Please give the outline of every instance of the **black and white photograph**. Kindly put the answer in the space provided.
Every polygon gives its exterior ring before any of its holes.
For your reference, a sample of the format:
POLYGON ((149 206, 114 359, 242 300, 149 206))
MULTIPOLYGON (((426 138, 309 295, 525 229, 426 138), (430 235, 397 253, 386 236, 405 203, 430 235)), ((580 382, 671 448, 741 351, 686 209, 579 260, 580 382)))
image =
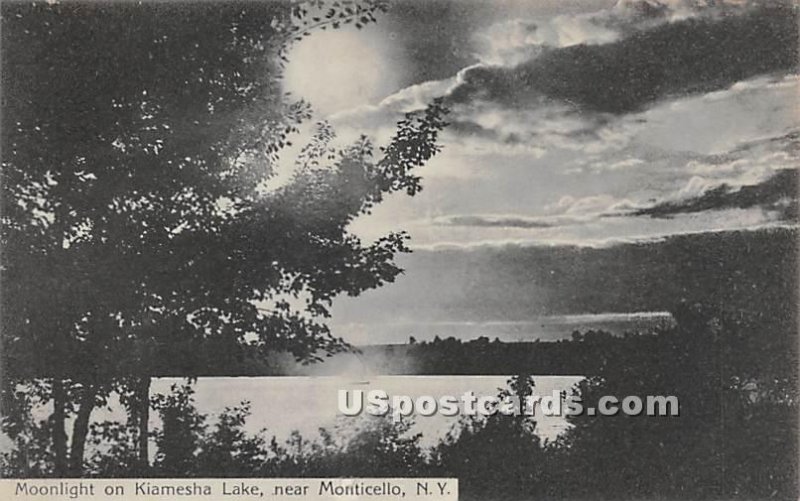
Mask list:
POLYGON ((796 0, 3 0, 0 5, 0 497, 16 501, 102 500, 328 501, 793 500, 800 499, 799 447, 800 7, 796 0))

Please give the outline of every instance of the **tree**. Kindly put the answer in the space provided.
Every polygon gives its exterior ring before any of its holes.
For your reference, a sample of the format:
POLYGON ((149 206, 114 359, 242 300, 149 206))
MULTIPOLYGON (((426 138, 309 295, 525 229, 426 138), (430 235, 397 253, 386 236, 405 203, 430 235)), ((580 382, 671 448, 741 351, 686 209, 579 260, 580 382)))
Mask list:
POLYGON ((536 423, 534 417, 524 412, 526 397, 533 395, 534 381, 527 373, 509 379, 507 386, 498 393, 498 399, 516 404, 519 412, 508 414, 497 412, 488 417, 464 417, 435 448, 432 453, 436 475, 459 478, 460 495, 468 499, 483 499, 522 500, 537 496, 541 492, 542 476, 545 460, 545 453, 539 438, 535 433, 536 423))
POLYGON ((174 384, 170 394, 157 396, 155 400, 155 407, 159 412, 163 423, 161 429, 156 435, 158 450, 155 461, 156 470, 161 474, 168 477, 178 477, 191 476, 197 472, 197 454, 207 427, 206 422, 207 416, 198 412, 194 406, 194 390, 189 384, 180 386, 174 384))
POLYGON ((634 416, 592 417, 584 414, 569 418, 573 427, 561 438, 553 452, 553 495, 563 497, 610 499, 684 498, 793 499, 797 497, 797 443, 786 439, 797 434, 796 364, 782 361, 792 355, 770 358, 772 364, 764 364, 764 356, 773 353, 759 345, 769 337, 795 336, 794 332, 766 333, 760 316, 740 311, 731 312, 715 307, 687 304, 674 313, 678 325, 657 334, 611 338, 584 337, 579 343, 596 343, 590 348, 597 358, 606 360, 592 376, 578 385, 583 407, 597 407, 599 398, 610 394, 621 400, 627 396, 676 396, 680 404, 679 416, 634 416))
MULTIPOLYGON (((393 280, 401 270, 392 263, 395 254, 406 250, 404 233, 391 233, 373 243, 364 243, 348 232, 348 224, 394 191, 418 192, 421 179, 412 172, 438 151, 436 142, 446 111, 438 101, 424 111, 404 117, 391 143, 377 151, 366 138, 343 150, 328 146, 333 132, 324 125, 297 161, 297 172, 287 186, 271 188, 275 166, 300 122, 311 117, 307 103, 290 101, 280 88, 281 60, 291 42, 316 30, 372 22, 385 3, 369 0, 358 2, 245 3, 184 5, 159 3, 129 4, 3 4, 4 49, 3 180, 3 370, 14 378, 50 377, 55 408, 52 433, 57 474, 80 474, 91 411, 112 390, 130 394, 131 419, 140 423, 140 461, 146 465, 149 377, 166 368, 186 346, 222 346, 232 368, 246 355, 286 350, 307 361, 344 346, 324 325, 332 299, 340 293, 355 295, 393 280), (64 425, 71 391, 78 400, 68 463, 64 425)), ((182 361, 182 375, 201 375, 207 354, 182 361)))
POLYGON ((412 433, 413 421, 409 419, 395 421, 388 412, 385 416, 360 416, 356 419, 349 417, 341 417, 338 423, 331 429, 321 429, 322 445, 316 450, 311 458, 311 472, 314 476, 335 477, 411 477, 423 475, 426 467, 425 457, 420 445, 421 433, 412 433))

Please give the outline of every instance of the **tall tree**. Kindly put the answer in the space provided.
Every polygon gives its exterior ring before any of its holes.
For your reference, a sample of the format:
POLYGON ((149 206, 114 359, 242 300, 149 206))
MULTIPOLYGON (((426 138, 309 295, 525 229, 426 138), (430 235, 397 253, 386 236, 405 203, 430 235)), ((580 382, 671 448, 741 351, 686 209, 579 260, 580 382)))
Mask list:
POLYGON ((223 356, 231 368, 247 354, 286 350, 306 360, 343 347, 324 325, 332 299, 342 293, 353 295, 393 280, 401 270, 393 262, 394 253, 405 251, 405 233, 393 233, 367 244, 348 232, 348 224, 395 190, 416 194, 421 179, 412 172, 438 151, 436 140, 446 111, 439 102, 402 120, 392 141, 378 152, 366 138, 343 150, 328 146, 333 131, 323 125, 298 160, 292 181, 278 188, 270 185, 282 151, 310 111, 307 103, 291 101, 281 89, 281 61, 290 43, 316 30, 372 22, 386 4, 378 0, 326 3, 318 0, 293 4, 278 2, 201 3, 190 6, 166 3, 3 4, 3 276, 3 368, 8 376, 52 378, 56 411, 52 430, 59 475, 64 473, 66 402, 58 398, 66 384, 78 397, 69 464, 71 474, 80 474, 91 411, 109 391, 137 389, 130 405, 141 425, 141 460, 146 461, 149 377, 157 371, 201 375, 208 360, 223 356), (178 355, 193 355, 178 365, 178 355), (197 347, 215 350, 212 356, 197 347))

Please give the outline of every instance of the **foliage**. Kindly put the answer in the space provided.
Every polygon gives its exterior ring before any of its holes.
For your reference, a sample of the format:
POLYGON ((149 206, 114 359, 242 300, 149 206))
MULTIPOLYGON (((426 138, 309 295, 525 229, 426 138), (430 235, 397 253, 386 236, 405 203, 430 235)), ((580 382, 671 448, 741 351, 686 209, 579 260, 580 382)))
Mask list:
POLYGON ((320 428, 318 437, 308 438, 295 431, 283 444, 274 439, 267 440, 267 429, 253 435, 245 430, 246 421, 250 413, 249 403, 245 402, 235 407, 227 408, 218 416, 213 417, 198 412, 194 406, 193 389, 190 385, 174 386, 168 395, 159 395, 154 399, 163 425, 154 434, 158 449, 152 471, 158 475, 183 477, 190 476, 208 477, 287 476, 333 477, 349 476, 384 477, 421 474, 427 462, 419 444, 420 435, 409 433, 412 423, 405 421, 396 424, 388 417, 365 416, 356 420, 342 419, 332 429, 320 428))
MULTIPOLYGON (((301 122, 311 117, 309 105, 291 100, 281 87, 282 58, 292 42, 318 29, 371 23, 386 4, 381 0, 325 2, 318 0, 298 3, 264 2, 203 3, 187 7, 172 3, 3 3, 3 67, 5 72, 2 126, 2 250, 3 294, 2 367, 10 379, 51 377, 56 395, 67 378, 79 387, 72 455, 82 456, 91 410, 111 391, 125 392, 133 377, 147 378, 167 366, 184 377, 202 374, 210 357, 231 367, 276 352, 288 352, 305 362, 346 347, 325 325, 332 299, 341 294, 354 295, 392 281, 402 271, 392 262, 396 253, 407 251, 405 233, 390 233, 374 242, 362 242, 348 231, 348 222, 367 212, 387 194, 401 190, 413 196, 420 188, 420 178, 411 172, 438 152, 437 138, 446 110, 439 102, 400 121, 394 138, 377 152, 366 138, 344 149, 329 148, 320 134, 297 160, 297 172, 286 186, 274 182, 276 167, 301 122)), ((63 461, 64 400, 56 399, 54 430, 56 454, 63 461)), ((72 474, 80 473, 83 457, 73 457, 72 474)))
MULTIPOLYGON (((536 420, 532 417, 523 413, 507 415, 499 412, 487 417, 462 417, 461 422, 451 430, 432 452, 432 458, 436 467, 434 471, 438 476, 459 478, 459 489, 466 499, 528 499, 534 493, 540 492, 542 483, 545 479, 542 472, 547 460, 543 445, 536 433, 536 420)), ((513 397, 524 406, 525 398, 534 392, 533 379, 525 374, 510 379, 506 388, 501 390, 497 396, 501 399, 513 397)))
MULTIPOLYGON (((762 337, 762 327, 746 314, 730 315, 716 308, 688 305, 675 313, 678 326, 656 336, 628 337, 624 350, 619 350, 594 376, 583 381, 577 388, 586 406, 595 406, 602 395, 626 396, 675 395, 680 403, 680 417, 621 416, 614 418, 595 418, 584 415, 571 418, 573 428, 562 438, 554 455, 560 495, 579 498, 591 495, 597 499, 644 498, 695 498, 792 499, 797 496, 797 444, 785 438, 797 436, 797 408, 796 375, 793 367, 780 364, 769 366, 761 364, 762 353, 754 346, 762 337)), ((609 343, 600 341, 592 349, 601 354, 609 343)))
POLYGON ((23 477, 31 478, 52 476, 53 470, 53 452, 49 437, 50 430, 48 420, 35 418, 34 409, 50 398, 48 386, 42 380, 34 380, 27 387, 6 385, 3 392, 3 414, 0 428, 5 436, 13 445, 5 450, 0 457, 0 478, 23 477))
MULTIPOLYGON (((405 250, 403 233, 393 233, 366 245, 347 232, 346 225, 393 191, 418 192, 420 179, 411 172, 439 150, 435 143, 445 109, 437 102, 420 115, 407 115, 377 161, 372 161, 373 146, 365 139, 345 150, 324 149, 324 163, 300 169, 287 187, 269 188, 277 160, 299 123, 310 116, 306 103, 288 101, 280 87, 280 67, 271 55, 287 43, 281 33, 297 29, 290 19, 307 15, 274 3, 211 5, 189 9, 161 3, 137 5, 35 4, 8 4, 3 20, 12 44, 4 50, 4 66, 15 72, 14 85, 6 95, 11 104, 4 115, 3 216, 5 344, 11 354, 4 364, 12 370, 48 374, 92 367, 97 372, 145 373, 150 362, 175 345, 212 336, 240 341, 253 332, 264 351, 287 350, 304 359, 342 346, 323 325, 331 299, 342 292, 353 295, 391 280, 401 271, 391 263, 395 253, 405 250), (40 364, 14 363, 38 350, 40 364)), ((370 18, 383 4, 369 1, 364 6, 344 2, 341 15, 349 19, 358 12, 370 18)))

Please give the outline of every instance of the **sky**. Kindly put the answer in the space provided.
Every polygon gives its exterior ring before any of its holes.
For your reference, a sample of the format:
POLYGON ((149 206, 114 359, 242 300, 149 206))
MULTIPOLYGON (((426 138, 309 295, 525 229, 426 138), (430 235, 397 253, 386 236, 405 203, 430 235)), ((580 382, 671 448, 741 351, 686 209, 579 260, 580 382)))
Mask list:
MULTIPOLYGON (((319 119, 330 120, 343 144, 365 133, 381 144, 391 136, 394 122, 405 112, 420 109, 434 97, 443 97, 451 110, 441 153, 421 169, 424 189, 418 196, 392 195, 369 216, 355 221, 350 229, 366 241, 401 228, 411 235, 410 246, 430 260, 432 255, 458 256, 459 267, 448 271, 447 259, 440 261, 439 284, 419 275, 419 256, 404 258, 406 287, 448 288, 441 283, 469 281, 471 275, 490 274, 499 268, 483 258, 479 270, 463 268, 471 253, 490 251, 498 263, 509 256, 503 250, 512 247, 549 248, 555 256, 565 247, 606 248, 633 242, 655 242, 670 236, 795 226, 798 147, 797 23, 794 11, 780 2, 668 0, 489 2, 399 1, 373 26, 315 34, 298 44, 290 54, 285 83, 288 91, 311 102, 319 119)), ((382 309, 379 292, 366 302, 342 301, 333 322, 351 325, 374 315, 360 312, 360 303, 382 309)), ((459 321, 458 310, 446 307, 459 292, 442 295, 441 314, 430 321, 459 321)), ((506 321, 509 312, 496 311, 476 320, 487 322, 506 321)), ((534 294, 528 287, 510 285, 503 295, 534 294)), ((413 316, 413 311, 399 312, 386 303, 391 315, 413 316)), ((632 311, 621 303, 614 312, 632 311)), ((436 290, 426 296, 436 302, 436 290)))

